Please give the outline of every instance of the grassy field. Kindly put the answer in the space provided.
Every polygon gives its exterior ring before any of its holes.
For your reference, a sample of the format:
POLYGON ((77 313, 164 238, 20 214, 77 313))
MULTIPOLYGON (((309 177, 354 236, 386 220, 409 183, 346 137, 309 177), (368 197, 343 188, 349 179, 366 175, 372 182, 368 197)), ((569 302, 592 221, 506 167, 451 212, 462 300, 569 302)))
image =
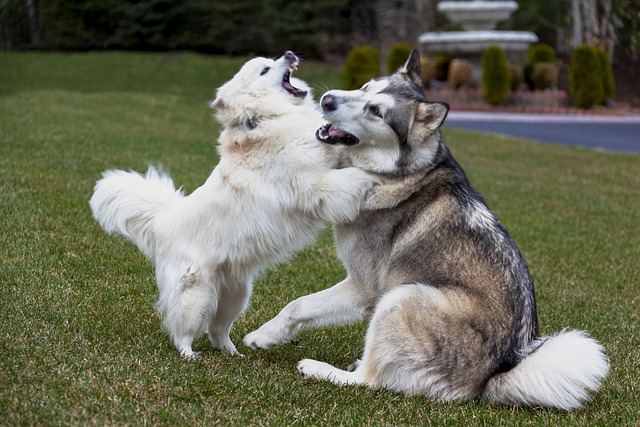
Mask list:
MULTIPOLYGON (((318 242, 258 279, 249 309, 236 322, 231 337, 246 358, 232 357, 210 349, 205 335, 196 340, 194 350, 204 353, 200 361, 182 361, 161 326, 153 305, 157 295, 152 268, 135 247, 122 239, 106 235, 92 219, 88 203, 95 182, 106 168, 144 170, 149 163, 162 164, 189 193, 204 181, 217 161, 215 146, 218 127, 206 105, 217 87, 233 74, 244 59, 210 58, 189 54, 92 53, 82 54, 0 54, 0 331, 0 425, 342 425, 346 426, 481 425, 575 425, 628 426, 640 424, 640 156, 606 153, 447 129, 444 137, 459 162, 523 251, 536 282, 541 332, 548 334, 566 327, 586 329, 604 345, 611 360, 611 375, 586 409, 569 414, 543 409, 513 409, 476 402, 450 404, 357 387, 345 388, 300 378, 294 367, 299 359, 311 356, 344 367, 360 355, 366 324, 304 331, 298 341, 267 352, 252 351, 240 344, 243 336, 273 316, 292 298, 324 288, 342 279, 344 273, 334 251, 330 229, 320 235, 318 242)), ((313 83, 318 93, 341 82, 338 70, 322 64, 303 63, 299 75, 313 83)))

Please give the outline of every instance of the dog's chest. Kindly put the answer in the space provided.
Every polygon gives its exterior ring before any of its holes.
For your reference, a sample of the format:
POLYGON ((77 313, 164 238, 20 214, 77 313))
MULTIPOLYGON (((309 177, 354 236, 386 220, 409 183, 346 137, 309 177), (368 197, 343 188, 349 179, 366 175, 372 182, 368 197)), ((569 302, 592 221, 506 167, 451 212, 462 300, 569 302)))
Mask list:
POLYGON ((338 251, 342 260, 350 275, 356 279, 371 286, 378 287, 378 283, 383 277, 385 272, 388 268, 389 257, 392 252, 394 241, 394 231, 398 225, 392 216, 376 213, 361 216, 356 222, 345 225, 336 225, 335 234, 338 251))

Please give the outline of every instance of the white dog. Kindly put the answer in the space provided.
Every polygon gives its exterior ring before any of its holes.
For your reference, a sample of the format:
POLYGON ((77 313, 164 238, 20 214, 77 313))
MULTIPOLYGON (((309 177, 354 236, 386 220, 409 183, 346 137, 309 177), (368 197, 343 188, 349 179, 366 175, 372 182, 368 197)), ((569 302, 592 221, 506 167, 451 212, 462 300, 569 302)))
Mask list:
POLYGON ((356 168, 337 169, 340 150, 316 140, 315 131, 324 122, 304 82, 294 79, 295 86, 290 82, 291 72, 297 67, 298 58, 289 51, 276 61, 260 57, 248 61, 234 77, 220 88, 212 104, 223 127, 219 143, 220 162, 203 186, 187 197, 175 188, 170 178, 151 167, 145 175, 119 170, 106 171, 96 185, 90 204, 95 218, 109 232, 118 232, 133 242, 154 263, 159 292, 158 308, 164 316, 164 323, 181 354, 186 357, 196 356, 192 349, 193 339, 206 329, 213 347, 235 354, 239 354, 228 336, 234 320, 246 308, 252 287, 252 280, 259 271, 283 259, 312 240, 325 221, 340 223, 349 221, 357 216, 363 197, 373 184, 368 174, 356 168))

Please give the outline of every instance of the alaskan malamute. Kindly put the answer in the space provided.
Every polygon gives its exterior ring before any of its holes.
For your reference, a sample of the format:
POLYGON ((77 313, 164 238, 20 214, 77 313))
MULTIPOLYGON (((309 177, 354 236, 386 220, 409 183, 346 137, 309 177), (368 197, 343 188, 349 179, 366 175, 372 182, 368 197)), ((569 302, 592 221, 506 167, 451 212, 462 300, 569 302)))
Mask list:
POLYGON ((237 350, 228 336, 233 322, 245 308, 251 292, 252 278, 262 269, 282 259, 312 239, 325 222, 345 222, 355 218, 365 194, 371 187, 370 174, 353 167, 337 169, 340 149, 318 142, 313 133, 324 121, 304 82, 290 77, 299 59, 289 50, 277 62, 263 57, 249 60, 233 78, 219 89, 211 106, 218 110, 217 117, 224 127, 219 140, 220 161, 204 185, 188 196, 177 190, 169 177, 152 168, 145 175, 119 170, 108 170, 97 183, 90 204, 95 218, 109 232, 118 232, 133 242, 154 263, 159 293, 158 307, 175 345, 184 357, 193 357, 192 340, 206 328, 213 347, 235 354, 237 350))
POLYGON ((549 337, 539 337, 534 286, 524 259, 508 233, 471 186, 465 174, 442 141, 440 127, 448 112, 447 104, 428 102, 421 88, 419 54, 415 49, 404 67, 394 75, 370 81, 357 91, 328 91, 320 102, 328 124, 318 129, 317 138, 325 143, 345 145, 348 164, 381 177, 383 184, 372 189, 358 218, 350 223, 335 226, 336 246, 349 275, 345 280, 329 289, 291 301, 276 317, 244 338, 245 345, 264 349, 291 339, 302 327, 353 322, 371 315, 363 356, 351 373, 322 362, 306 359, 299 362, 298 369, 304 375, 343 384, 362 384, 448 400, 486 399, 498 403, 534 406, 542 405, 568 410, 580 407, 608 373, 608 361, 600 345, 581 331, 564 331, 549 337))

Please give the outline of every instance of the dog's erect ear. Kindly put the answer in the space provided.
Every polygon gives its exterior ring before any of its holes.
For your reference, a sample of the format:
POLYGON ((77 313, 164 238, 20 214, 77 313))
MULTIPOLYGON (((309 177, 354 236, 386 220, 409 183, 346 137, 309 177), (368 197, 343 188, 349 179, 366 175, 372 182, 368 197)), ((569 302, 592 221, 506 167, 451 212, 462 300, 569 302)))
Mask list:
POLYGON ((216 97, 215 99, 209 102, 209 107, 213 109, 220 110, 224 108, 225 106, 224 102, 223 101, 220 97, 216 97))
POLYGON ((400 70, 400 73, 405 75, 411 81, 420 86, 422 86, 421 72, 421 68, 420 55, 418 49, 412 49, 408 59, 404 65, 400 70))
POLYGON ((421 102, 417 104, 417 109, 415 118, 415 122, 419 122, 430 132, 432 132, 442 125, 449 111, 449 105, 445 103, 435 102, 421 102))

